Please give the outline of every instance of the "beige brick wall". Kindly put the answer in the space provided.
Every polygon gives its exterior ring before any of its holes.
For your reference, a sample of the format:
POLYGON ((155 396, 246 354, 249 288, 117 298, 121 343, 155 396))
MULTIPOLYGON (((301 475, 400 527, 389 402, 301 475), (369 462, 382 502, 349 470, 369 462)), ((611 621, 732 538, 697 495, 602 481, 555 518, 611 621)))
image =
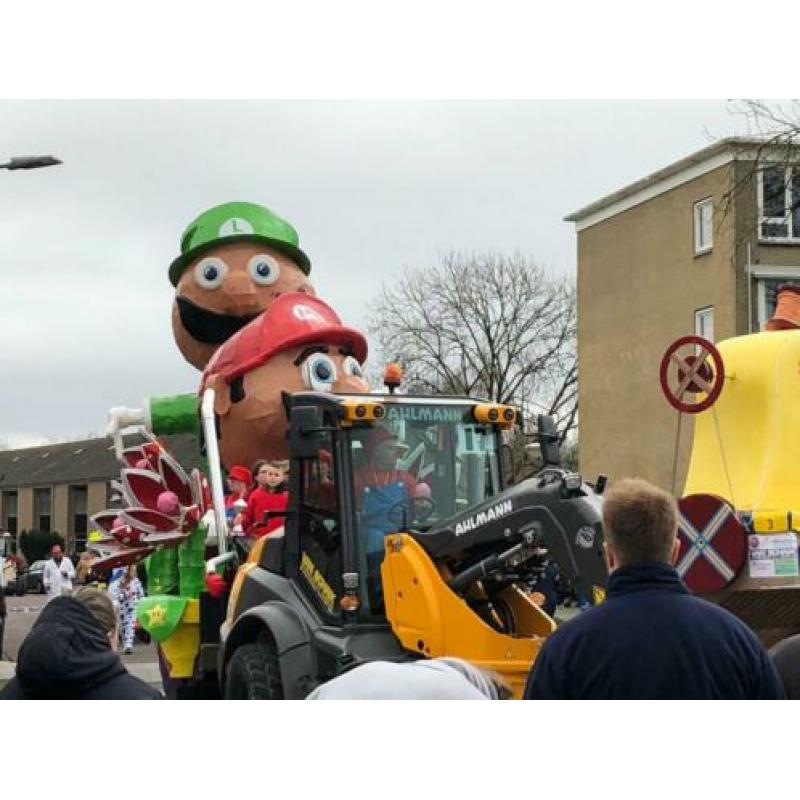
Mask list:
MULTIPOLYGON (((591 479, 600 471, 614 478, 638 475, 670 489, 678 417, 661 393, 658 374, 661 356, 676 337, 694 333, 694 310, 713 305, 716 341, 736 334, 736 272, 732 215, 723 220, 715 210, 714 248, 710 253, 695 257, 693 241, 693 203, 712 195, 716 202, 731 184, 732 168, 722 167, 578 233, 578 336, 580 433, 579 446, 580 470, 591 479)), ((691 419, 683 418, 676 490, 681 491, 686 470, 692 426, 691 419)))
MULTIPOLYGON (((87 487, 87 514, 89 517, 107 508, 107 486, 105 481, 89 483, 87 487)), ((92 528, 90 522, 88 527, 92 528)))
POLYGON ((71 552, 74 537, 70 536, 72 527, 69 515, 68 502, 68 486, 64 484, 53 486, 51 501, 52 502, 51 529, 61 534, 65 539, 68 552, 71 552))
POLYGON ((34 496, 32 487, 18 488, 18 531, 29 530, 35 527, 33 522, 34 512, 34 496))

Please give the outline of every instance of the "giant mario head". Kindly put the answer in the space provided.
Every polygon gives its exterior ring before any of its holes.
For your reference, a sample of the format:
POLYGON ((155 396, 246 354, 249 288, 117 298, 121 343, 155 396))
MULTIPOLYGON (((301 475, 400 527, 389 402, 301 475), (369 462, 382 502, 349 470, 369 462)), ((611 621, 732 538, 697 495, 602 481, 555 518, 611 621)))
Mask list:
POLYGON ((278 459, 287 457, 287 422, 281 393, 308 390, 327 392, 366 392, 369 388, 363 377, 362 367, 367 355, 367 342, 360 332, 342 325, 339 316, 322 300, 300 293, 292 293, 279 296, 260 317, 250 323, 219 348, 206 366, 200 388, 201 395, 206 388, 214 388, 221 462, 227 467, 237 464, 251 464, 261 458, 278 459))
POLYGON ((203 369, 217 348, 267 308, 274 299, 286 292, 315 293, 308 277, 311 267, 309 259, 299 247, 298 235, 293 227, 268 209, 251 203, 231 202, 207 210, 189 225, 181 238, 181 253, 170 266, 169 277, 176 290, 172 313, 172 324, 175 341, 186 360, 198 369, 203 369))

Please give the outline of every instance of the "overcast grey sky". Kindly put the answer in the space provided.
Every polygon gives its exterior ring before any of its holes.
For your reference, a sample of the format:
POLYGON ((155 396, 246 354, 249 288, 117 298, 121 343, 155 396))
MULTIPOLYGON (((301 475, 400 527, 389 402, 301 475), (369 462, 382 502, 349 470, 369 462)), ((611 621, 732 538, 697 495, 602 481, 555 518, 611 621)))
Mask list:
POLYGON ((63 166, 26 172, 0 171, 0 246, 4 284, 0 338, 4 370, 0 407, 0 436, 20 446, 49 436, 79 436, 104 428, 108 407, 138 404, 143 396, 195 390, 199 374, 184 362, 172 340, 169 311, 174 293, 166 274, 186 224, 206 207, 235 199, 264 203, 292 223, 313 263, 312 278, 319 292, 350 324, 363 325, 370 297, 404 268, 432 263, 447 249, 521 251, 554 271, 575 271, 575 232, 564 215, 723 136, 743 131, 744 123, 724 101, 580 102, 299 102, 41 101, 0 103, 0 161, 14 155, 53 154, 64 160, 63 166))

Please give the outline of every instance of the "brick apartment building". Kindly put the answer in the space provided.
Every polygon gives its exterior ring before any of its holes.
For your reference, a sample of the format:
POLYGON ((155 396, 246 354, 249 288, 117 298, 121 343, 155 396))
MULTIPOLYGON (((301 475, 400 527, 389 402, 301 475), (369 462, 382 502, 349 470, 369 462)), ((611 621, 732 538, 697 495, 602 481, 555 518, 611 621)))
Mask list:
MULTIPOLYGON (((660 360, 668 345, 679 336, 696 333, 715 341, 761 329, 774 310, 777 288, 784 283, 800 282, 800 167, 792 164, 796 153, 785 148, 765 147, 762 140, 740 137, 723 139, 565 217, 577 227, 577 270, 580 435, 579 444, 580 469, 590 478, 601 472, 616 477, 640 475, 670 490, 678 418, 661 393, 658 376, 660 360)), ((683 417, 675 491, 681 491, 687 470, 693 424, 683 417)))
MULTIPOLYGON (((58 532, 65 537, 68 552, 84 550, 90 516, 108 507, 112 496, 111 480, 119 480, 120 466, 115 458, 113 445, 107 437, 0 452, 0 526, 15 536, 25 530, 35 529, 58 532)), ((196 437, 189 433, 162 437, 167 447, 187 470, 197 466, 200 459, 196 437)), ((138 440, 134 437, 126 437, 126 444, 135 444, 138 440)))

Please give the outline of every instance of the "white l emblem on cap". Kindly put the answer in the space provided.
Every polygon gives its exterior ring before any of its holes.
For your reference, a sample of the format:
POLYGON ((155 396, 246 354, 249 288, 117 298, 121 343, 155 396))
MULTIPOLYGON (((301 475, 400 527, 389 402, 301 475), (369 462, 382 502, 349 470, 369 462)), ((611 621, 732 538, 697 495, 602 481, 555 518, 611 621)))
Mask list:
POLYGON ((293 307, 293 313, 296 318, 300 320, 320 323, 325 324, 326 321, 322 315, 315 309, 309 306, 301 304, 299 304, 293 307))
POLYGON ((254 232, 252 225, 246 220, 242 218, 229 218, 220 226, 218 234, 220 237, 250 234, 254 232))

